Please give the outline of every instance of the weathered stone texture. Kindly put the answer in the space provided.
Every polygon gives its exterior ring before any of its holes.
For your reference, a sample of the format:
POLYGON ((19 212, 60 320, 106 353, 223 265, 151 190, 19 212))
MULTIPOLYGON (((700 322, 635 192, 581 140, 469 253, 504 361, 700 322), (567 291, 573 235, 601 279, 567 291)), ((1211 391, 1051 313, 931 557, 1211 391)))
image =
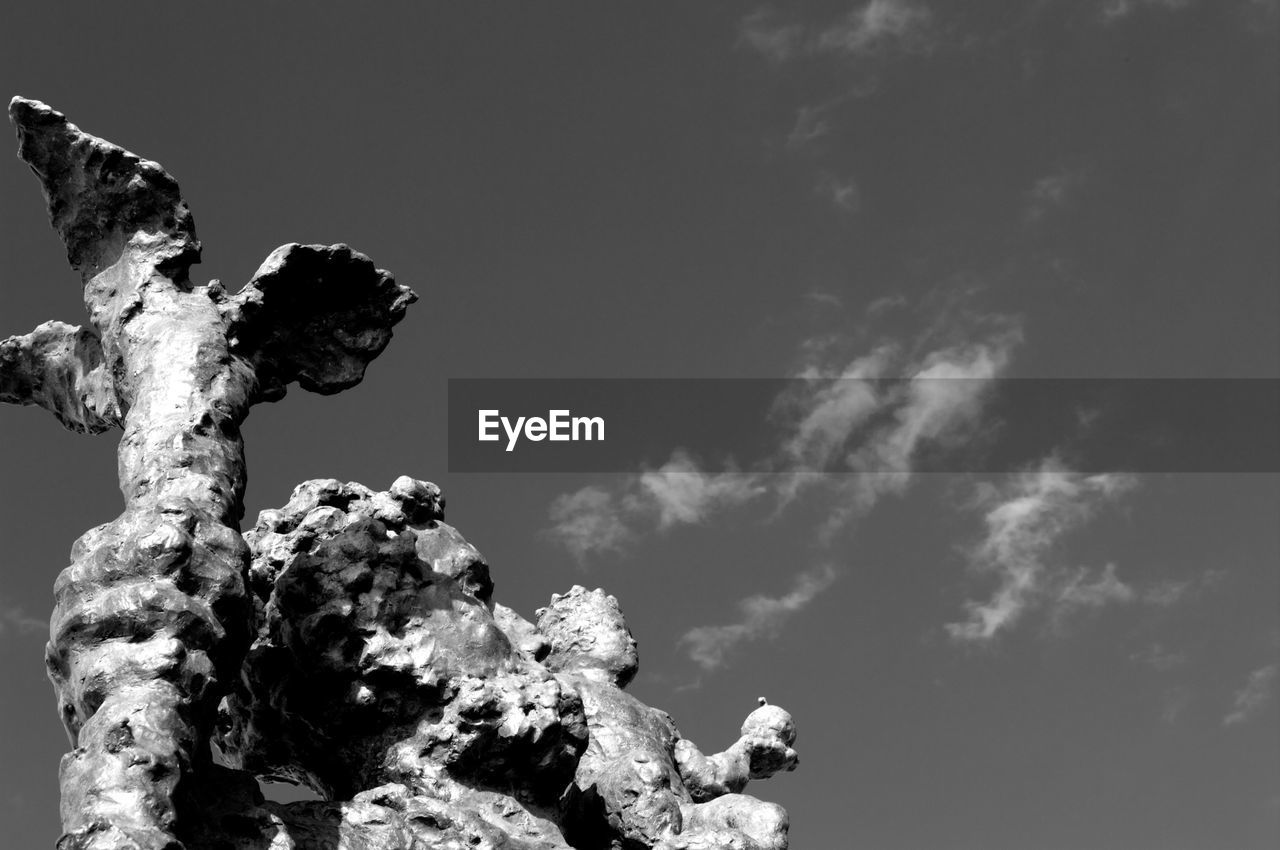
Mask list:
POLYGON ((187 271, 200 256, 193 221, 173 179, 159 166, 81 131, 45 104, 17 98, 9 105, 22 157, 40 179, 53 225, 65 243, 71 265, 81 273, 92 331, 54 323, 0 343, 0 400, 44 406, 74 430, 96 432, 120 425, 119 475, 126 508, 118 519, 85 533, 72 549, 72 564, 58 577, 47 663, 73 749, 62 762, 64 848, 174 848, 176 843, 175 789, 204 763, 217 698, 235 677, 250 636, 250 611, 243 583, 248 551, 238 531, 246 473, 239 427, 255 400, 280 396, 279 383, 306 375, 320 390, 331 391, 358 381, 364 365, 381 351, 414 294, 344 246, 280 249, 268 263, 271 285, 253 284, 244 295, 225 301, 220 285, 194 286, 187 271), (295 319, 323 350, 341 351, 334 374, 317 376, 280 355, 279 347, 253 348, 253 341, 273 339, 299 299, 309 302, 295 319), (310 275, 325 278, 310 300, 296 297, 310 275), (267 302, 271 291, 273 309, 245 310, 247 303, 267 302))
POLYGON ((552 806, 571 777, 587 736, 579 695, 513 646, 487 605, 492 586, 484 560, 438 513, 438 489, 402 478, 392 492, 375 493, 358 485, 318 480, 299 486, 285 510, 265 512, 246 537, 254 553, 249 575, 259 609, 258 633, 244 665, 244 687, 226 700, 224 749, 234 762, 256 773, 306 783, 327 796, 342 798, 388 782, 410 783, 438 773, 506 791, 534 803, 552 806))
POLYGON ((624 692, 638 667, 637 648, 614 597, 578 586, 553 598, 534 623, 496 601, 488 562, 444 518, 444 500, 435 485, 403 476, 384 492, 328 479, 303 483, 283 508, 263 512, 251 532, 239 533, 246 474, 240 428, 253 403, 280 399, 290 383, 328 394, 357 384, 416 295, 349 247, 288 244, 276 250, 238 294, 190 281, 201 248, 175 180, 159 166, 85 133, 46 105, 18 98, 9 106, 22 157, 40 179, 52 221, 84 283, 87 327, 51 322, 0 343, 0 402, 42 406, 72 430, 94 434, 118 427, 122 515, 81 535, 57 581, 46 663, 72 747, 61 763, 62 850, 228 850, 464 848, 782 850, 788 841, 786 812, 741 793, 748 781, 795 768, 795 728, 787 712, 765 704, 749 716, 735 745, 709 757, 681 736, 670 717, 624 692), (263 801, 255 777, 290 780, 313 787, 325 801, 284 805, 263 801))
POLYGON ((401 477, 387 493, 330 480, 305 482, 282 509, 264 511, 246 538, 253 554, 249 573, 258 629, 239 688, 222 702, 219 745, 232 765, 261 776, 303 783, 346 804, 255 805, 261 830, 316 832, 323 821, 351 847, 473 846, 781 850, 787 846, 787 817, 781 808, 739 793, 748 781, 795 768, 795 728, 787 711, 763 704, 745 720, 740 739, 725 752, 707 756, 681 735, 668 715, 645 705, 622 690, 638 669, 637 646, 613 596, 576 586, 539 611, 536 625, 492 600, 493 586, 485 559, 444 519, 441 492, 432 484, 401 477))

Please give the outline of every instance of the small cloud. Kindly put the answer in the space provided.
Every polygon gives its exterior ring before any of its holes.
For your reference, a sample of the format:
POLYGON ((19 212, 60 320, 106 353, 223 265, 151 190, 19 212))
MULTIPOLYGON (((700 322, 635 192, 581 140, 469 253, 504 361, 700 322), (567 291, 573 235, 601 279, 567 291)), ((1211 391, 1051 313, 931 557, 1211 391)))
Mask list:
POLYGON ((669 461, 657 470, 643 473, 639 479, 639 487, 646 500, 652 503, 658 513, 658 527, 661 531, 678 524, 695 524, 703 522, 711 513, 724 508, 741 505, 765 493, 765 489, 754 475, 734 472, 711 474, 701 472, 691 458, 683 452, 676 452, 669 461))
POLYGON ((830 125, 825 116, 830 106, 826 105, 802 106, 798 111, 796 121, 786 140, 786 146, 788 150, 796 151, 804 149, 820 138, 827 135, 830 131, 830 125))
POLYGON ((741 616, 737 622, 723 625, 698 627, 690 630, 680 638, 679 644, 686 647, 690 658, 705 670, 711 670, 721 667, 727 657, 740 643, 775 637, 786 622, 820 595, 836 580, 837 572, 833 567, 826 565, 802 573, 797 576, 791 590, 783 596, 773 597, 758 595, 741 600, 738 605, 741 616))
POLYGON ((1142 599, 1145 603, 1159 607, 1171 607, 1182 601, 1192 589, 1192 582, 1186 581, 1165 580, 1151 584, 1143 590, 1142 599))
POLYGON ((891 296, 882 296, 875 299, 866 306, 865 313, 870 317, 878 317, 883 314, 894 310, 906 307, 908 303, 908 299, 903 295, 899 294, 891 296))
POLYGON ((743 504, 767 492, 757 475, 737 472, 707 473, 700 470, 692 458, 682 450, 676 450, 662 467, 631 476, 614 492, 593 485, 556 497, 549 509, 550 526, 543 533, 563 546, 582 564, 590 555, 622 551, 636 538, 636 528, 647 525, 663 532, 675 526, 700 524, 716 512, 743 504))
POLYGON ((775 63, 781 63, 795 56, 801 49, 805 34, 805 26, 798 24, 782 24, 777 22, 775 13, 769 8, 760 8, 744 17, 739 25, 739 43, 757 51, 775 63))
POLYGON ((1103 569, 1101 575, 1091 581, 1088 577, 1091 572, 1083 567, 1072 572, 1070 578, 1065 581, 1057 592, 1055 603, 1056 612, 1065 616, 1078 609, 1097 609, 1113 603, 1126 603, 1134 601, 1137 595, 1133 588, 1117 578, 1115 564, 1107 564, 1103 569))
POLYGON ((932 18, 931 12, 921 4, 907 0, 872 0, 851 10, 841 19, 818 34, 815 40, 816 49, 821 52, 833 51, 848 54, 867 54, 883 49, 886 45, 895 44, 910 48, 920 46, 932 18))
POLYGON ((816 307, 827 309, 842 309, 844 305, 843 299, 832 293, 816 290, 812 290, 802 295, 806 302, 816 307))
POLYGON ((48 620, 31 616, 20 606, 9 604, 0 596, 0 636, 11 631, 19 635, 27 635, 45 632, 50 628, 48 620))
POLYGON ((932 15, 926 7, 915 0, 870 0, 855 5, 844 15, 826 27, 813 27, 796 21, 782 22, 774 10, 767 7, 760 8, 745 16, 739 23, 738 43, 756 51, 777 64, 803 56, 823 55, 866 56, 881 53, 892 46, 907 50, 917 50, 927 47, 932 15))
POLYGON ((1277 688, 1277 680, 1280 676, 1280 665, 1273 664, 1256 669, 1251 672, 1245 684, 1235 695, 1232 709, 1223 719, 1223 724, 1227 726, 1239 725, 1258 715, 1275 697, 1277 688))
POLYGON ((1091 407, 1089 408, 1081 407, 1076 409, 1076 417, 1079 428, 1082 433, 1086 433, 1094 430, 1094 426, 1099 422, 1102 417, 1102 412, 1100 409, 1091 407))
POLYGON ((816 193, 828 199, 835 207, 844 212, 849 213, 857 212, 860 208, 861 200, 858 184, 852 178, 842 179, 830 173, 823 173, 814 189, 816 193))
POLYGON ((971 554, 972 569, 997 576, 999 584, 987 602, 967 602, 968 619, 946 625, 954 640, 987 641, 1016 624, 1028 610, 1048 603, 1064 609, 1064 613, 1083 607, 1096 607, 1111 601, 1130 601, 1133 591, 1119 581, 1110 565, 1099 579, 1088 583, 1080 571, 1065 571, 1049 560, 1061 537, 1087 522, 1101 504, 1112 500, 1135 485, 1132 477, 1116 474, 1085 475, 1068 470, 1051 457, 1036 470, 1020 474, 1003 488, 984 487, 979 501, 986 504, 986 536, 971 554))
POLYGON ((1218 568, 1204 570, 1197 576, 1185 579, 1166 579, 1147 583, 1139 590, 1138 599, 1144 604, 1156 607, 1168 608, 1196 598, 1218 586, 1225 576, 1225 571, 1218 568))
POLYGON ((1053 210, 1063 208, 1082 180, 1082 174, 1078 171, 1061 171, 1037 179, 1028 193, 1027 200, 1023 215, 1027 222, 1034 223, 1043 219, 1053 210))
POLYGON ((611 551, 620 551, 631 535, 623 519, 624 506, 608 491, 598 487, 588 486, 574 492, 561 495, 552 502, 549 513, 552 525, 545 533, 565 546, 580 563, 589 555, 611 551))
POLYGON ((1192 4, 1192 0, 1104 0, 1101 10, 1103 20, 1108 23, 1114 22, 1127 17, 1139 10, 1145 8, 1162 8, 1166 10, 1174 10, 1188 7, 1192 4))
POLYGON ((1129 656, 1129 660, 1135 663, 1150 667, 1161 672, 1166 672, 1182 665, 1187 661, 1187 655, 1183 653, 1170 651, 1158 642, 1153 642, 1144 649, 1129 656))

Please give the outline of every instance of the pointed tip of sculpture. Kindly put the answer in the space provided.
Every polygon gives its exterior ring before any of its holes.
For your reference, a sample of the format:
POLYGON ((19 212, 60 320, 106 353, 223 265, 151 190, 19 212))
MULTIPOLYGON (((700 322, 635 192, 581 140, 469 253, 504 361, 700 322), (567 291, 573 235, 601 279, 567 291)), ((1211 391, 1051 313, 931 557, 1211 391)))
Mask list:
POLYGON ((51 222, 67 248, 69 263, 87 279, 119 260, 122 248, 139 232, 160 237, 165 246, 148 248, 158 269, 163 264, 165 274, 183 280, 190 265, 199 262, 200 243, 195 236, 194 223, 176 182, 158 163, 145 160, 112 143, 82 131, 62 113, 39 101, 16 96, 10 103, 10 118, 17 131, 18 155, 40 179, 48 203, 51 222))
POLYGON ((8 111, 11 119, 15 124, 28 123, 30 118, 38 113, 62 118, 61 114, 44 102, 18 95, 13 97, 10 102, 8 111))

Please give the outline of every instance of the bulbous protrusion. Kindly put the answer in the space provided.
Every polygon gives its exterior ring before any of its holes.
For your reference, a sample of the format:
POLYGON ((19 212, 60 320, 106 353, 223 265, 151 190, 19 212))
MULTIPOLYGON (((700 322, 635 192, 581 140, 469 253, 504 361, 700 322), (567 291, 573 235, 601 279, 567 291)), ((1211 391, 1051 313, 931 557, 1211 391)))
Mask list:
POLYGON ((414 507, 439 505, 439 490, 432 484, 402 477, 392 492, 375 492, 363 486, 322 480, 299 485, 285 508, 264 512, 246 538, 254 553, 249 575, 260 604, 257 640, 246 662, 239 691, 224 701, 222 749, 243 768, 306 783, 322 793, 343 796, 383 782, 413 782, 425 771, 440 771, 468 782, 519 788, 530 798, 552 804, 570 778, 587 734, 580 698, 513 642, 503 626, 519 625, 513 611, 499 616, 487 600, 492 588, 485 562, 459 532, 435 519, 412 525, 414 507), (411 510, 391 510, 392 501, 411 510))
POLYGON ((576 584, 566 594, 553 594, 550 605, 538 611, 537 629, 549 642, 551 648, 544 662, 552 670, 605 676, 619 687, 624 687, 634 678, 639 666, 637 644, 628 628, 616 598, 599 589, 590 591, 576 584))
POLYGON ((796 728, 791 714, 777 705, 762 704, 747 717, 742 726, 740 743, 745 746, 749 762, 749 771, 751 779, 765 779, 779 772, 793 770, 798 763, 798 755, 792 747, 797 737, 796 728))

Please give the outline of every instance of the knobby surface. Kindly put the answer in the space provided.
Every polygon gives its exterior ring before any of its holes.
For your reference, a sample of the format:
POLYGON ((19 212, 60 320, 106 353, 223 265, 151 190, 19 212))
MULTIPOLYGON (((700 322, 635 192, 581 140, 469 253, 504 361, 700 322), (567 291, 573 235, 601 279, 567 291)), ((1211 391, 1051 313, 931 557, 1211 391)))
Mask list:
POLYGON ((234 296, 216 282, 195 286, 188 273, 201 254, 192 216, 174 179, 159 166, 80 130, 47 105, 16 97, 9 107, 22 158, 40 180, 51 218, 84 285, 87 327, 51 322, 0 343, 0 402, 42 406, 69 429, 89 434, 121 428, 118 469, 125 506, 119 518, 82 534, 57 580, 46 662, 72 748, 60 765, 62 850, 174 850, 181 848, 720 848, 779 850, 787 845, 786 812, 741 793, 748 781, 795 768, 795 726, 783 709, 763 704, 748 717, 734 746, 710 757, 681 736, 670 717, 624 692, 638 665, 636 647, 614 598, 576 586, 529 620, 494 601, 489 567, 476 549, 444 521, 444 500, 435 485, 401 477, 385 493, 325 479, 301 484, 283 509, 263 512, 252 531, 240 535, 246 469, 240 427, 254 402, 280 400, 291 382, 325 395, 353 386, 417 296, 349 247, 284 244, 234 296), (309 784, 326 802, 276 804, 262 800, 255 777, 309 784))

